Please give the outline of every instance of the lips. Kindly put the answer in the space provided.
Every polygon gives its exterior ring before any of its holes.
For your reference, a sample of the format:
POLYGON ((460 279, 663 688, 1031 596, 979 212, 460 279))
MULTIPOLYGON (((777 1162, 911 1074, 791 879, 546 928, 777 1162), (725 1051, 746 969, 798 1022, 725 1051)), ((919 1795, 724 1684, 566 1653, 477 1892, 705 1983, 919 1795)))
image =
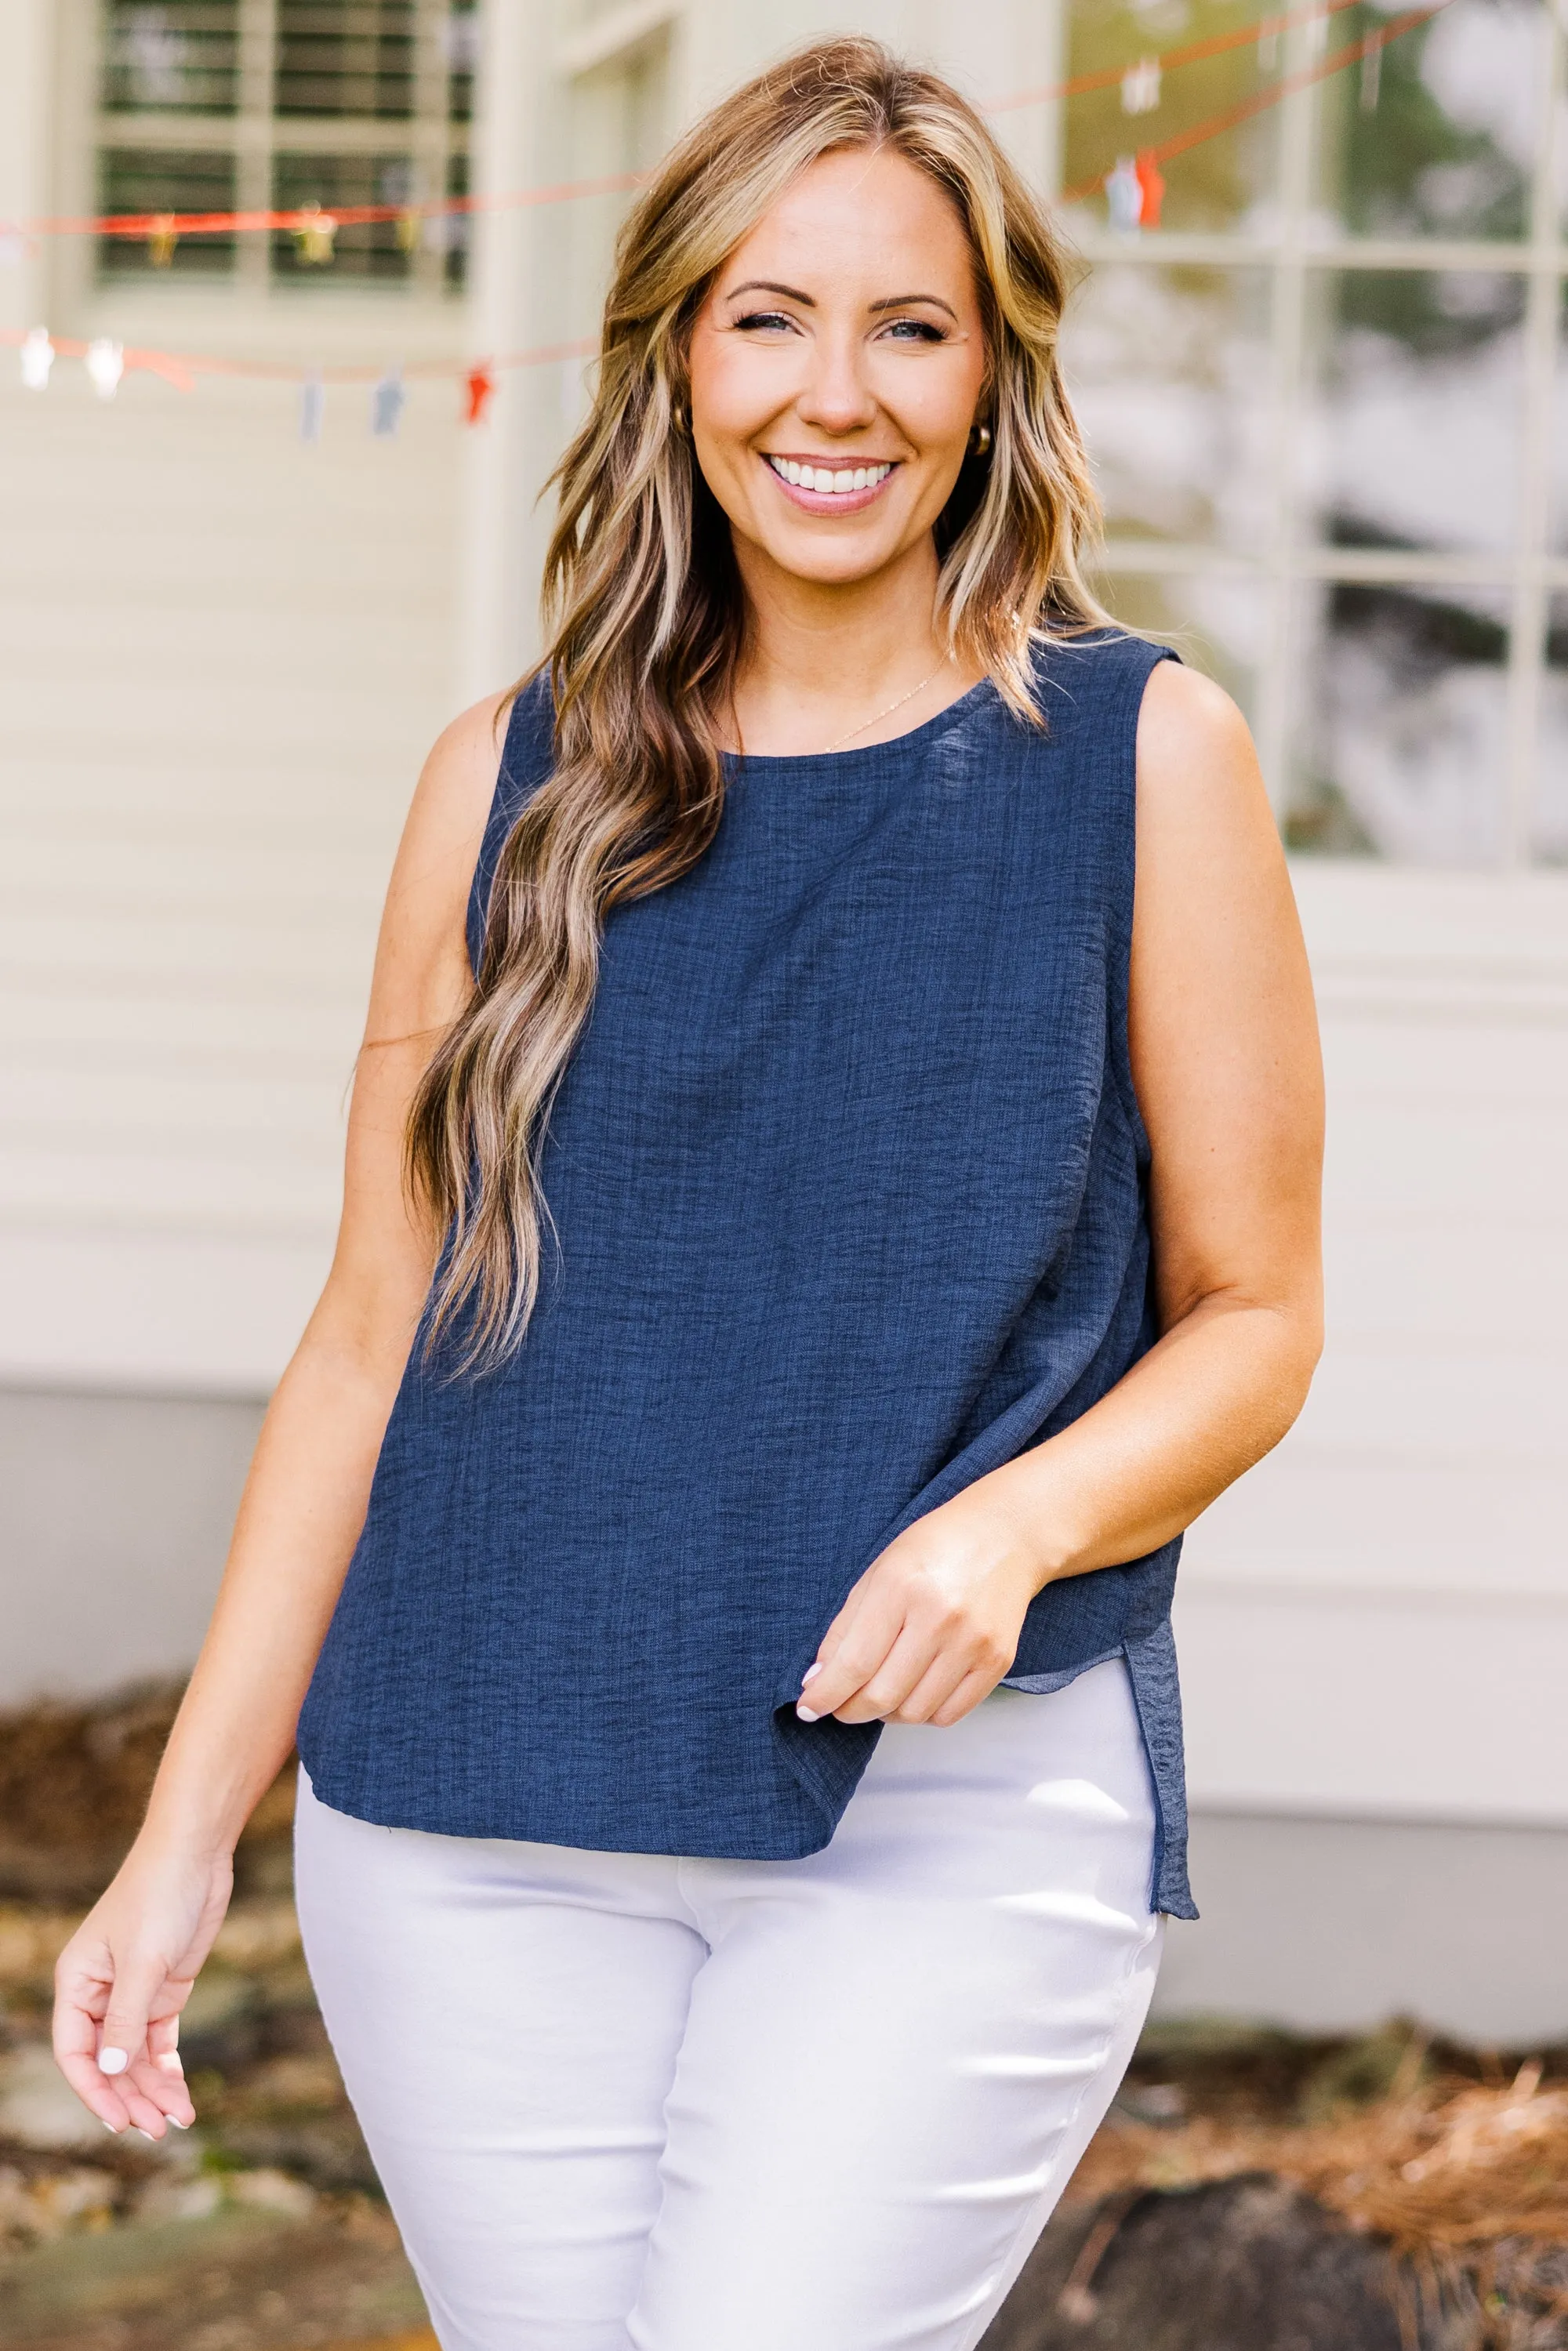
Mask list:
POLYGON ((822 514, 840 514, 862 511, 877 498, 896 469, 895 461, 872 461, 851 466, 841 460, 819 462, 812 456, 766 453, 763 461, 784 496, 806 511, 822 514))

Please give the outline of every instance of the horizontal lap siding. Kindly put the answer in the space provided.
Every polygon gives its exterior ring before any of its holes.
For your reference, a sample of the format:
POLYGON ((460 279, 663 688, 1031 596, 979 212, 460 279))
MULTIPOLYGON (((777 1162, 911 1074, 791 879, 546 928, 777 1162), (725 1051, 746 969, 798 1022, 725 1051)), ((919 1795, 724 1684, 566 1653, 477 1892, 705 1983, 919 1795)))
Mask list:
POLYGON ((1329 1342, 1310 1404, 1281 1449, 1218 1502, 1189 1536, 1178 1610, 1195 1798, 1200 1805, 1329 1811, 1353 1815, 1568 1822, 1568 881, 1304 867, 1296 873, 1322 1015, 1331 1113, 1325 1208, 1329 1342))
POLYGON ((332 394, 320 445, 298 443, 292 387, 203 383, 191 396, 136 375, 105 405, 66 361, 44 397, 0 389, 0 502, 8 549, 0 606, 0 1269, 10 1299, 0 1377, 135 1379, 127 1353, 137 1312, 149 1315, 143 1376, 152 1384, 267 1385, 325 1265, 339 1198, 342 1125, 385 875, 422 755, 450 714, 460 439, 449 386, 416 387, 395 441, 371 440, 361 390, 332 394), (210 1309, 214 1236, 242 1326, 219 1332, 210 1309), (133 1259, 157 1235, 155 1295, 133 1259))

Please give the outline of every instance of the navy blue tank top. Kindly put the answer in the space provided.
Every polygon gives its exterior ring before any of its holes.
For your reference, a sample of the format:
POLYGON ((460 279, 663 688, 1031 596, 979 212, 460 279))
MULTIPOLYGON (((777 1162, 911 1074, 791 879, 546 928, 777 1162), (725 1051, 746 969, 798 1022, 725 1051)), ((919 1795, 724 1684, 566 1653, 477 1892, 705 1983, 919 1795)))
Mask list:
MULTIPOLYGON (((557 1098, 540 1167, 554 1228, 539 1302, 520 1350, 499 1372, 465 1378, 417 1339, 385 1434, 364 1525, 300 1719, 299 1751, 320 1800, 367 1821, 453 1834, 684 1855, 796 1857, 827 1844, 880 1732, 794 1715, 802 1674, 852 1584, 901 1528, 1087 1410, 1153 1343, 1145 1138, 1129 1071, 1126 1010, 1134 879, 1135 728, 1145 683, 1162 649, 1112 634, 1048 643, 1036 658, 1043 731, 1018 720, 988 682, 894 742, 827 755, 736 760, 716 841, 682 880, 611 915, 593 1011, 557 1098)), ((1188 1916, 1179 1710, 1169 1616, 1178 1544, 1145 1558, 1050 1583, 1030 1606, 1009 1683, 1045 1692, 1108 1657, 1126 1658, 1157 1792, 1156 1907, 1188 1916)), ((553 759, 549 695, 538 682, 515 704, 469 910, 476 960, 500 846, 553 759)))

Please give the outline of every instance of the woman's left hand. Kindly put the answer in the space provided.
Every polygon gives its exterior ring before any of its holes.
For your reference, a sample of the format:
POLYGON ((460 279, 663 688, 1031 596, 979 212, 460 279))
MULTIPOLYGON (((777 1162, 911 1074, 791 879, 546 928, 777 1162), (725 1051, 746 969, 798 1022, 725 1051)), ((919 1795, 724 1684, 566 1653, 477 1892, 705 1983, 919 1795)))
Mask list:
POLYGON ((822 1640, 816 1663, 806 1675, 797 1712, 809 1722, 831 1713, 849 1724, 876 1719, 950 1726, 964 1717, 996 1687, 1013 1662, 1025 1611, 1041 1581, 1038 1557, 1021 1540, 1020 1530, 997 1506, 982 1481, 910 1526, 882 1552, 855 1584, 822 1640))

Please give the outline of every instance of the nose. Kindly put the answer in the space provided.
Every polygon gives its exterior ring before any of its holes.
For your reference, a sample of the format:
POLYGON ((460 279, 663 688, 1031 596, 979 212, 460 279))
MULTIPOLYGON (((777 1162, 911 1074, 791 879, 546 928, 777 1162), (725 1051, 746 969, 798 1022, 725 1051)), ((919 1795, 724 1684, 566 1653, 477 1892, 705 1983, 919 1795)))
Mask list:
POLYGON ((841 331, 828 330, 814 340, 809 376, 796 404, 802 421, 833 435, 845 435, 868 427, 875 419, 877 405, 863 377, 862 340, 852 327, 841 331))

